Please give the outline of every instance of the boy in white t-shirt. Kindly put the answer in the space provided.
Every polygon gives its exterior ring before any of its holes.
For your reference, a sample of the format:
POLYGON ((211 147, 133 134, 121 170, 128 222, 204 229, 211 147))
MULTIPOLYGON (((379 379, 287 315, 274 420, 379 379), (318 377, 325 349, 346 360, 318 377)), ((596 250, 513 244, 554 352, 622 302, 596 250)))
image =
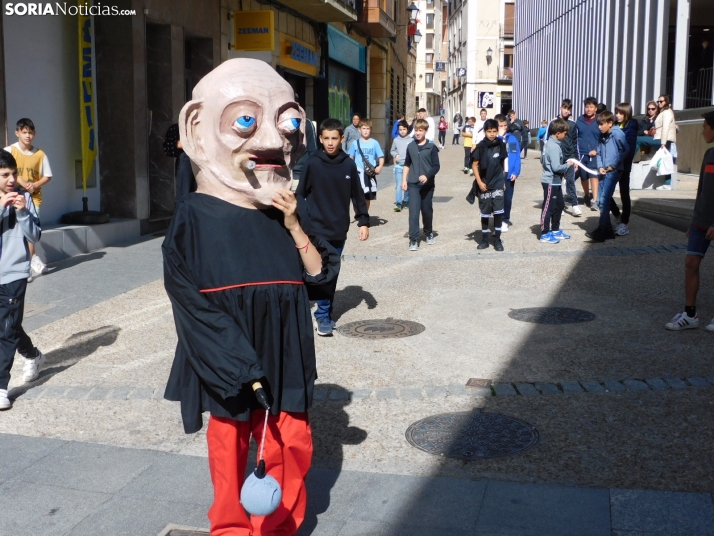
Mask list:
MULTIPOLYGON (((33 146, 32 143, 36 133, 34 123, 28 118, 22 118, 17 123, 15 133, 19 141, 5 148, 5 151, 10 152, 17 162, 17 184, 31 194, 39 218, 40 216, 40 207, 42 203, 42 187, 52 179, 52 173, 48 159, 44 151, 33 146)), ((31 257, 29 283, 37 276, 46 272, 46 264, 35 254, 35 243, 28 242, 28 246, 31 257)))

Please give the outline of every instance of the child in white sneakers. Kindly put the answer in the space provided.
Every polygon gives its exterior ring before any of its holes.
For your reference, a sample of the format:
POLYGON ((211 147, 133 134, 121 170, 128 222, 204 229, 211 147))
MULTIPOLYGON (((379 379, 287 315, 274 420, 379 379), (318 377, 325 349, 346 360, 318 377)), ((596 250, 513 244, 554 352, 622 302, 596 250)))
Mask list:
POLYGON ((8 397, 8 388, 15 352, 19 352, 26 359, 23 380, 27 382, 34 381, 39 375, 39 371, 45 359, 43 354, 36 348, 22 327, 25 293, 30 272, 30 259, 27 245, 39 240, 41 231, 38 218, 30 193, 16 191, 17 164, 13 156, 5 150, 0 152, 0 202, 2 231, 0 257, 0 324, 5 327, 0 332, 0 410, 10 409, 12 404, 8 397))
MULTIPOLYGON (((710 148, 704 155, 691 225, 686 235, 688 239, 687 252, 685 259, 685 311, 677 314, 665 327, 669 330, 678 331, 696 328, 700 325, 696 310, 696 300, 699 288, 699 269, 701 262, 711 242, 714 238, 714 148, 710 148)), ((708 145, 714 142, 714 112, 708 112, 702 116, 704 120, 702 135, 708 145)), ((714 333, 714 319, 704 329, 714 333)))

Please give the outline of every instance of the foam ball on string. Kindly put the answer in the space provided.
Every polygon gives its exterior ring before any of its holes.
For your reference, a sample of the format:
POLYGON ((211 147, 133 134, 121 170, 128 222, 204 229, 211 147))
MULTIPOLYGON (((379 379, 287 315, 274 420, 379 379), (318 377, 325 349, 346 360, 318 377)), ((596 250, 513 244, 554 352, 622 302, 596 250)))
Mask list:
POLYGON ((241 492, 240 501, 244 508, 249 514, 259 516, 265 516, 274 512, 278 507, 281 501, 282 495, 282 491, 279 484, 276 479, 269 475, 265 474, 265 464, 262 459, 255 470, 244 482, 241 492))

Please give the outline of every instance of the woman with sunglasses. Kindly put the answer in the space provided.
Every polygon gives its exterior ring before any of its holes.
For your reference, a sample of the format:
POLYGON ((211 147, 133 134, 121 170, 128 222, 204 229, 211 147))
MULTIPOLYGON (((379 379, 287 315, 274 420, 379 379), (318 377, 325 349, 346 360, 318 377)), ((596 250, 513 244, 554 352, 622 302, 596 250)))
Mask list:
MULTIPOLYGON (((655 130, 654 139, 659 142, 661 148, 665 148, 669 151, 673 143, 676 143, 676 127, 674 113, 671 108, 671 101, 669 95, 661 95, 657 101, 659 112, 655 121, 655 130)), ((662 176, 666 180, 662 186, 657 187, 657 190, 671 190, 671 175, 662 176)))
POLYGON ((656 101, 648 101, 646 108, 646 117, 640 122, 635 149, 635 155, 641 152, 640 151, 641 147, 656 147, 657 143, 654 139, 654 135, 656 131, 655 124, 656 118, 658 114, 658 109, 656 101))

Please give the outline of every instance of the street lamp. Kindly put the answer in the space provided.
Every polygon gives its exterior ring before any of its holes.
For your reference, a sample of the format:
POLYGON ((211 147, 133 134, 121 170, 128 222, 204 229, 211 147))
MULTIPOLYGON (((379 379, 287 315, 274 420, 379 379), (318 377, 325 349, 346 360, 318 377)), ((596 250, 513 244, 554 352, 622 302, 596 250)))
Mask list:
POLYGON ((420 41, 422 37, 422 36, 421 32, 417 29, 417 30, 413 36, 413 40, 417 45, 420 41))
POLYGON ((418 15, 419 9, 416 5, 412 2, 410 6, 407 8, 409 15, 409 19, 412 23, 416 21, 418 15))
POLYGON ((486 56, 487 64, 491 65, 493 54, 493 50, 489 47, 486 52, 486 56))

